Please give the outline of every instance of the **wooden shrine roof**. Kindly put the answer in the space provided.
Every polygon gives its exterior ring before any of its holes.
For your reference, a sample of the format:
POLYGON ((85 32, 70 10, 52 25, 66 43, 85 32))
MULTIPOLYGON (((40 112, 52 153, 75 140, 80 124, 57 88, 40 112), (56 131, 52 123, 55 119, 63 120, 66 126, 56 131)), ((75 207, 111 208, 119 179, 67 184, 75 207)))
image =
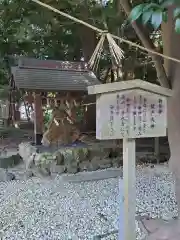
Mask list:
POLYGON ((48 60, 41 60, 21 57, 19 60, 18 66, 11 68, 12 73, 15 83, 16 87, 19 89, 31 90, 58 91, 87 91, 87 87, 95 85, 101 83, 96 77, 93 72, 89 70, 84 62, 71 62, 48 60))

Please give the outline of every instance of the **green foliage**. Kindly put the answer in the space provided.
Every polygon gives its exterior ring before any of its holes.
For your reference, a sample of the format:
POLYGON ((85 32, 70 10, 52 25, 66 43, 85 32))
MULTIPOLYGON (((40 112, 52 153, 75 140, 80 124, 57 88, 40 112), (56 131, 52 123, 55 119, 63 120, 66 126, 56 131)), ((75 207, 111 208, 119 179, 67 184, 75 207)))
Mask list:
POLYGON ((145 7, 146 4, 139 4, 141 5, 137 5, 136 8, 135 6, 131 12, 130 16, 129 17, 131 21, 135 21, 136 20, 142 15, 143 15, 143 11, 145 7))
MULTIPOLYGON (((8 84, 9 78, 9 65, 16 65, 17 56, 22 55, 44 59, 53 59, 75 61, 80 61, 84 55, 85 50, 89 50, 89 46, 92 45, 89 38, 83 38, 83 31, 87 31, 88 35, 92 36, 93 32, 88 29, 83 29, 80 25, 53 12, 48 10, 29 0, 2 0, 0 3, 0 84, 8 84)), ((136 35, 130 25, 126 24, 126 17, 123 11, 119 7, 119 1, 117 0, 108 1, 102 4, 101 1, 89 0, 44 0, 43 2, 72 15, 102 29, 108 28, 109 31, 117 35, 129 38, 129 33, 131 36, 131 40, 140 43, 136 35)), ((121 47, 124 49, 125 55, 122 65, 128 60, 130 59, 135 62, 134 58, 139 65, 141 62, 148 61, 148 58, 135 49, 133 50, 127 45, 121 43, 121 47)), ((133 15, 137 19, 143 17, 143 22, 147 23, 151 21, 154 11, 145 2, 142 6, 137 8, 133 15), (142 16, 142 10, 146 7, 147 11, 142 16)), ((105 44, 105 50, 101 57, 99 69, 98 69, 96 74, 103 80, 102 73, 107 67, 111 66, 111 61, 107 46, 105 44)), ((155 22, 158 16, 152 18, 155 22)), ((159 6, 155 0, 155 5, 150 6, 159 6)), ((143 71, 138 70, 143 76, 143 71)), ((166 4, 163 0, 160 4, 166 4)), ((98 39, 95 39, 94 47, 98 39)), ((79 112, 80 118, 82 118, 82 114, 79 112)), ((127 71, 124 67, 122 71, 127 71)), ((95 38, 99 38, 98 34, 95 38)), ((163 20, 164 18, 164 11, 163 13, 163 20)), ((48 118, 46 115, 46 122, 48 118)))
POLYGON ((44 114, 44 122, 45 128, 46 130, 52 117, 52 110, 48 109, 45 109, 44 114))
POLYGON ((78 106, 77 108, 76 106, 75 112, 76 110, 77 118, 76 120, 78 123, 83 122, 84 118, 84 115, 85 111, 84 107, 80 106, 78 106))
POLYGON ((173 13, 174 17, 175 18, 180 16, 180 8, 178 6, 174 11, 174 15, 173 13))
MULTIPOLYGON (((177 0, 161 0, 157 1, 149 3, 146 3, 140 4, 134 7, 130 14, 129 18, 131 21, 135 21, 139 19, 141 20, 143 24, 145 24, 150 23, 154 28, 156 30, 158 29, 163 21, 166 22, 167 22, 167 10, 169 6, 179 3, 179 1, 177 0)), ((175 21, 175 29, 177 33, 180 33, 180 7, 178 7, 174 9, 174 14, 173 14, 175 21)))
POLYGON ((175 24, 175 28, 176 32, 180 33, 180 18, 177 18, 175 24))
MULTIPOLYGON (((31 1, 25 0, 2 0, 0 3, 0 84, 8 83, 9 73, 6 66, 1 61, 5 57, 22 55, 44 59, 46 58, 53 59, 75 61, 80 61, 83 56, 84 49, 83 48, 85 45, 81 36, 81 26, 68 19, 65 18, 51 11, 46 9, 31 1)), ((87 0, 83 1, 79 0, 45 0, 43 2, 88 22, 98 27, 103 28, 108 27, 110 31, 115 33, 118 26, 120 26, 124 20, 119 15, 114 1, 103 5, 99 1, 87 0)), ((105 58, 107 66, 109 59, 105 58)))

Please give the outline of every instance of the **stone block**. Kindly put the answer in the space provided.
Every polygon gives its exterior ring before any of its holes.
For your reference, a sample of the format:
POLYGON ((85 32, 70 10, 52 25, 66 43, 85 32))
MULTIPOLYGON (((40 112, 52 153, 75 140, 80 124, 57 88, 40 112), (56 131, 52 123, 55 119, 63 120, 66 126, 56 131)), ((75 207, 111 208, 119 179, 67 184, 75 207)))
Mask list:
POLYGON ((56 164, 59 165, 65 164, 64 163, 64 157, 60 150, 56 152, 55 153, 54 155, 56 159, 56 164))
POLYGON ((64 148, 66 149, 62 149, 61 152, 64 157, 64 162, 65 166, 67 164, 71 164, 69 163, 75 162, 74 156, 73 153, 73 149, 71 148, 64 148))
POLYGON ((97 156, 95 157, 91 160, 91 165, 92 163, 93 170, 102 169, 104 169, 112 167, 112 162, 110 158, 107 158, 103 159, 100 157, 97 156))
POLYGON ((41 154, 36 153, 34 160, 35 167, 36 166, 37 166, 41 168, 50 168, 50 166, 55 160, 55 155, 54 157, 52 153, 44 152, 46 153, 39 153, 41 154))
POLYGON ((40 176, 46 177, 51 175, 50 169, 48 168, 44 168, 46 167, 42 168, 37 168, 36 170, 40 176))
POLYGON ((91 163, 95 165, 96 163, 98 166, 98 168, 103 169, 109 168, 112 167, 112 163, 110 158, 101 159, 100 157, 94 157, 91 161, 91 163))
POLYGON ((74 149, 73 147, 73 152, 74 158, 76 162, 81 162, 86 161, 89 155, 89 149, 86 147, 75 147, 74 149))
POLYGON ((113 163, 112 161, 112 166, 115 168, 119 168, 121 166, 120 163, 114 161, 113 163))
POLYGON ((91 163, 89 161, 86 161, 79 163, 79 167, 80 171, 91 171, 92 169, 91 163))
POLYGON ((63 155, 64 164, 69 164, 75 162, 79 163, 80 162, 84 161, 88 158, 89 154, 89 149, 86 147, 70 147, 72 148, 68 148, 60 149, 59 151, 61 155, 60 157, 61 163, 62 165, 62 157, 63 155))
POLYGON ((123 157, 122 156, 120 157, 113 158, 111 159, 112 165, 113 167, 117 167, 118 168, 123 165, 123 157))
POLYGON ((19 154, 15 154, 17 155, 14 155, 6 157, 0 157, 0 168, 7 168, 15 166, 19 164, 22 160, 19 154))
POLYGON ((58 165, 55 163, 51 164, 51 165, 50 169, 51 173, 61 174, 65 172, 66 168, 64 165, 58 165))
POLYGON ((99 156, 94 156, 91 160, 91 162, 94 162, 99 164, 100 160, 101 162, 101 157, 99 156))
POLYGON ((110 158, 106 158, 108 159, 101 159, 99 163, 99 168, 101 169, 105 169, 113 167, 112 166, 112 162, 110 158))
POLYGON ((66 169, 67 173, 71 173, 74 174, 78 172, 78 167, 73 166, 69 165, 65 167, 67 168, 66 169))
POLYGON ((92 162, 90 163, 91 171, 95 171, 99 169, 99 164, 96 162, 92 162))
POLYGON ((3 169, 0 169, 0 182, 8 181, 15 180, 15 175, 14 174, 7 171, 3 169))
POLYGON ((99 147, 101 148, 95 147, 97 148, 93 147, 92 149, 92 146, 89 150, 89 160, 91 160, 95 157, 98 157, 104 159, 102 158, 106 158, 109 157, 110 151, 110 149, 109 148, 105 148, 99 147))
POLYGON ((23 141, 20 145, 19 143, 19 154, 22 158, 24 161, 25 161, 37 150, 36 147, 31 145, 31 143, 25 143, 27 142, 23 143, 23 141))
MULTIPOLYGON (((44 168, 34 167, 32 169, 31 167, 32 176, 39 177, 37 178, 47 177, 51 175, 51 171, 50 173, 49 169, 44 169, 46 168, 42 169, 44 168)), ((31 173, 28 177, 28 175, 26 175, 28 179, 29 178, 31 177, 31 173)), ((29 172, 30 174, 30 171, 29 172)))
POLYGON ((100 164, 99 167, 101 169, 107 169, 112 167, 112 165, 110 164, 100 164))
POLYGON ((31 169, 29 169, 25 171, 24 178, 26 180, 34 176, 33 170, 31 169))

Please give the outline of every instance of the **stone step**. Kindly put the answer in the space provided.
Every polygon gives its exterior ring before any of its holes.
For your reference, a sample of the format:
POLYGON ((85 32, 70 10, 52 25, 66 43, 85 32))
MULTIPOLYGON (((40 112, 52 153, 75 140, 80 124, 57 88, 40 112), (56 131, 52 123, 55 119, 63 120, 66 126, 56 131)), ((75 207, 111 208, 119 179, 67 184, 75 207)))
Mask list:
POLYGON ((123 176, 123 172, 122 169, 107 169, 105 170, 89 172, 81 172, 76 174, 66 175, 62 176, 62 180, 68 182, 77 182, 94 181, 107 179, 112 178, 122 177, 123 176))

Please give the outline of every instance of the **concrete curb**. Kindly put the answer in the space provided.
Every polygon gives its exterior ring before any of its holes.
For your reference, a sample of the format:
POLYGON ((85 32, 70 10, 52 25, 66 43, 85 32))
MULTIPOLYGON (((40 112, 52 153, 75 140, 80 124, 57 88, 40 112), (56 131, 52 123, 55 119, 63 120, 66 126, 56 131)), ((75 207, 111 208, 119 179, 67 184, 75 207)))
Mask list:
POLYGON ((62 176, 62 180, 68 182, 78 182, 95 181, 102 180, 106 179, 122 177, 123 175, 123 173, 122 168, 110 168, 112 169, 100 170, 102 171, 85 172, 81 172, 76 174, 64 175, 62 176))

